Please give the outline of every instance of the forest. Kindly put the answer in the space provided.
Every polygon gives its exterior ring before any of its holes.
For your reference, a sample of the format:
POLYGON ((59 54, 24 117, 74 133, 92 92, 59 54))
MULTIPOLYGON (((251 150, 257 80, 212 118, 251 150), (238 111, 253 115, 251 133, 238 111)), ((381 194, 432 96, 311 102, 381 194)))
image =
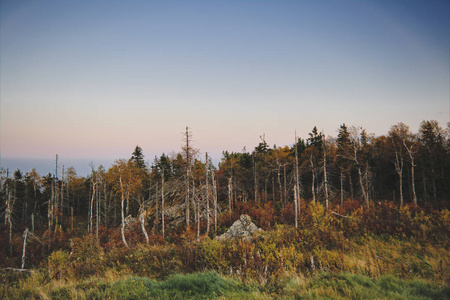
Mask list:
POLYGON ((340 125, 335 136, 326 136, 314 126, 307 139, 292 137, 293 144, 285 146, 269 145, 263 133, 260 143, 250 151, 233 152, 223 151, 220 163, 215 167, 210 157, 192 146, 192 134, 187 127, 179 152, 159 155, 147 164, 141 148, 136 146, 129 159, 118 159, 108 168, 92 165, 89 176, 79 176, 74 168, 59 166, 56 155, 54 174, 39 174, 34 170, 1 170, 0 277, 0 298, 61 299, 74 298, 78 299, 197 298, 355 298, 440 299, 450 298, 450 122, 444 129, 436 120, 422 121, 416 134, 404 123, 393 124, 386 135, 376 136, 357 126, 340 125), (247 214, 261 230, 251 240, 235 239, 220 241, 214 238, 225 232, 243 214, 247 214))

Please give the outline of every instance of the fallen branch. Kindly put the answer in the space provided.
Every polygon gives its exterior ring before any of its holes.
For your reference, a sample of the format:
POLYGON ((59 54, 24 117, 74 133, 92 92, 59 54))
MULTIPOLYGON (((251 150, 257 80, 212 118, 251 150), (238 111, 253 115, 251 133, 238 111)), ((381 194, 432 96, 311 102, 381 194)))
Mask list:
POLYGON ((336 212, 333 212, 331 213, 344 218, 349 218, 349 219, 352 217, 342 215, 336 212))
POLYGON ((14 271, 23 272, 35 272, 35 270, 25 269, 20 269, 8 267, 4 269, 7 270, 14 271))

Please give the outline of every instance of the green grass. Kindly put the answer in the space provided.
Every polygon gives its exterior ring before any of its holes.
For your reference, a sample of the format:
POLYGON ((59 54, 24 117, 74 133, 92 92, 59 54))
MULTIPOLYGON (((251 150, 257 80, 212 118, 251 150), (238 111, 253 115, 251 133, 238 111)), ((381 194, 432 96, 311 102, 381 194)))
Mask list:
POLYGON ((8 289, 4 299, 169 299, 173 300, 180 299, 450 299, 450 289, 420 280, 405 280, 391 275, 383 276, 377 279, 372 279, 366 276, 346 273, 342 274, 330 274, 324 273, 311 277, 285 277, 275 282, 266 284, 250 283, 243 283, 230 278, 223 277, 214 272, 199 273, 183 275, 175 275, 164 281, 156 281, 145 277, 125 276, 110 281, 106 278, 92 278, 82 281, 72 282, 57 281, 41 286, 33 286, 27 285, 8 289))
POLYGON ((233 280, 220 277, 216 272, 209 272, 207 273, 200 273, 184 275, 174 275, 165 281, 159 282, 151 280, 147 278, 139 277, 131 277, 124 281, 119 281, 114 283, 107 289, 94 296, 119 299, 208 299, 223 296, 251 292, 250 288, 233 280))
POLYGON ((297 281, 293 280, 287 283, 284 293, 286 298, 307 299, 406 299, 450 299, 450 289, 425 282, 421 280, 404 280, 388 274, 377 279, 372 279, 366 276, 350 274, 340 274, 336 275, 322 274, 312 279, 304 281, 297 281))

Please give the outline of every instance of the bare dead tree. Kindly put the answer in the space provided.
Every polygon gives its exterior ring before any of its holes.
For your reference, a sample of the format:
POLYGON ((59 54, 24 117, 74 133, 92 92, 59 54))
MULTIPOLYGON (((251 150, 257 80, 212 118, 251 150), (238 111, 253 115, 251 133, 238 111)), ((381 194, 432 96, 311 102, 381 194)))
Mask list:
POLYGON ((310 162, 312 177, 312 182, 311 186, 312 192, 313 201, 315 204, 316 200, 315 183, 316 168, 315 166, 313 154, 311 154, 310 157, 310 162))
POLYGON ((64 175, 65 169, 63 164, 62 169, 62 173, 61 188, 60 192, 61 196, 61 216, 64 220, 64 187, 65 189, 64 180, 65 180, 64 175))
POLYGON ((396 173, 398 174, 399 178, 399 188, 400 202, 400 206, 403 206, 404 202, 403 193, 403 164, 403 157, 400 153, 396 151, 395 154, 395 162, 394 162, 396 173))
POLYGON ((326 150, 325 137, 323 142, 324 150, 323 159, 324 181, 325 199, 326 208, 328 211, 329 203, 328 184, 327 178, 326 157, 326 150))
POLYGON ((340 173, 340 188, 341 208, 343 207, 344 201, 343 185, 343 175, 344 177, 342 170, 340 173))
POLYGON ((56 154, 55 165, 55 180, 53 181, 54 185, 54 189, 53 206, 53 215, 55 224, 54 228, 57 229, 59 222, 58 223, 59 219, 59 194, 60 188, 59 190, 58 175, 58 154, 56 154))
POLYGON ((228 209, 231 214, 232 211, 232 195, 233 191, 232 184, 232 177, 229 177, 228 180, 228 209))
MULTIPOLYGON (((122 179, 122 175, 120 174, 119 178, 121 193, 121 233, 122 241, 127 248, 129 248, 129 247, 126 241, 124 233, 125 229, 125 225, 124 208, 124 204, 125 198, 123 184, 122 179)), ((120 171, 121 173, 121 170, 120 171)))
POLYGON ((413 197, 413 201, 416 206, 417 204, 417 198, 415 186, 415 166, 416 168, 415 159, 415 155, 416 151, 414 148, 414 144, 407 145, 406 141, 404 139, 403 144, 406 149, 410 160, 411 168, 411 180, 413 197))
MULTIPOLYGON (((214 205, 214 226, 215 234, 217 231, 217 223, 218 205, 218 198, 217 187, 216 183, 215 176, 214 172, 211 172, 211 176, 213 185, 213 189, 214 205)), ((210 166, 210 171, 211 169, 211 164, 210 166)))
POLYGON ((147 244, 149 244, 149 239, 147 231, 145 227, 145 221, 146 213, 147 215, 145 208, 144 210, 143 204, 140 205, 139 214, 139 220, 141 227, 141 229, 143 233, 147 244))
POLYGON ((205 158, 205 187, 206 191, 205 192, 206 212, 206 219, 207 223, 206 228, 206 234, 209 235, 210 227, 210 202, 209 197, 210 193, 209 188, 209 163, 208 154, 206 151, 205 158))
POLYGON ((255 153, 252 153, 253 172, 254 182, 254 198, 256 203, 259 203, 258 190, 257 174, 256 161, 255 157, 255 153))
POLYGON ((13 189, 11 186, 11 181, 9 178, 9 171, 7 168, 6 174, 7 172, 6 183, 5 181, 6 189, 6 198, 5 219, 5 225, 7 230, 9 247, 9 251, 10 257, 12 254, 12 238, 13 226, 12 217, 15 201, 16 200, 15 193, 13 195, 13 189))
POLYGON ((94 200, 96 195, 96 191, 97 179, 96 172, 94 171, 94 167, 92 163, 91 164, 91 168, 92 176, 91 180, 92 188, 92 194, 90 204, 89 215, 89 219, 88 232, 92 232, 93 228, 93 212, 94 200))
MULTIPOLYGON (((359 159, 360 153, 362 150, 361 139, 360 137, 362 128, 353 126, 350 129, 351 148, 348 154, 347 153, 347 158, 353 162, 357 169, 359 182, 362 194, 366 204, 367 208, 369 208, 369 198, 368 191, 365 183, 364 185, 364 180, 362 172, 362 164, 359 159)), ((368 174, 367 163, 365 173, 368 174)), ((366 180, 369 180, 368 176, 365 176, 366 180)))
POLYGON ((299 179, 298 160, 298 139, 295 131, 295 141, 294 145, 295 149, 295 166, 294 170, 295 172, 294 177, 295 181, 294 192, 294 203, 295 209, 294 207, 295 217, 295 228, 298 228, 298 220, 301 212, 300 197, 299 189, 300 189, 299 179))
POLYGON ((186 177, 185 181, 186 195, 185 205, 186 213, 185 211, 186 221, 186 227, 190 227, 190 179, 191 175, 190 148, 189 143, 191 136, 191 135, 187 126, 186 129, 185 138, 186 144, 185 148, 186 164, 186 177))
POLYGON ((165 177, 164 166, 161 171, 162 171, 161 178, 161 210, 162 228, 162 236, 165 237, 165 219, 164 221, 165 216, 164 209, 165 209, 164 196, 164 187, 165 181, 164 183, 165 178, 163 177, 165 177))
POLYGON ((25 261, 26 245, 28 233, 28 228, 26 228, 25 232, 24 230, 23 239, 23 243, 22 256, 21 265, 21 269, 24 269, 25 261))

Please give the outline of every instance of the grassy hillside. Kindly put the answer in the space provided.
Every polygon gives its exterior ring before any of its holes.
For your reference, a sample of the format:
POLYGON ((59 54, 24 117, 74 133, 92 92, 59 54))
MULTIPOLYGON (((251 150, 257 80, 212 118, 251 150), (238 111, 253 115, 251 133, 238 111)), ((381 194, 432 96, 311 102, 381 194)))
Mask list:
POLYGON ((57 280, 45 284, 40 273, 35 273, 25 280, 21 280, 19 284, 2 292, 2 299, 147 299, 279 299, 421 299, 448 299, 450 295, 450 289, 420 280, 404 280, 391 275, 385 275, 375 279, 362 275, 357 275, 346 273, 332 274, 324 273, 308 278, 298 276, 281 278, 276 284, 264 285, 255 281, 244 282, 220 275, 215 272, 203 272, 186 275, 174 275, 163 281, 155 281, 146 277, 126 276, 109 273, 104 278, 92 277, 86 280, 74 281, 57 280))
MULTIPOLYGON (((321 204, 308 203, 302 210, 302 217, 298 229, 291 225, 269 225, 271 209, 254 208, 250 212, 259 226, 267 230, 257 233, 251 241, 239 239, 219 241, 204 235, 198 239, 195 230, 187 229, 170 231, 164 239, 158 235, 151 235, 149 244, 135 231, 127 232, 130 248, 124 247, 117 230, 101 230, 98 237, 94 234, 77 235, 62 231, 54 233, 53 251, 29 272, 15 272, 3 269, 0 273, 1 279, 0 298, 11 299, 97 299, 101 298, 120 299, 154 299, 249 298, 253 299, 288 298, 337 299, 341 298, 366 299, 448 299, 450 295, 450 249, 449 244, 450 214, 448 210, 426 210, 411 206, 399 208, 388 203, 373 204, 370 211, 358 206, 338 214, 326 210, 321 204)), ((247 212, 243 206, 240 211, 236 209, 235 215, 222 214, 221 230, 225 230, 238 214, 247 212)), ((49 250, 38 243, 29 243, 28 253, 36 253, 36 249, 49 250)))

